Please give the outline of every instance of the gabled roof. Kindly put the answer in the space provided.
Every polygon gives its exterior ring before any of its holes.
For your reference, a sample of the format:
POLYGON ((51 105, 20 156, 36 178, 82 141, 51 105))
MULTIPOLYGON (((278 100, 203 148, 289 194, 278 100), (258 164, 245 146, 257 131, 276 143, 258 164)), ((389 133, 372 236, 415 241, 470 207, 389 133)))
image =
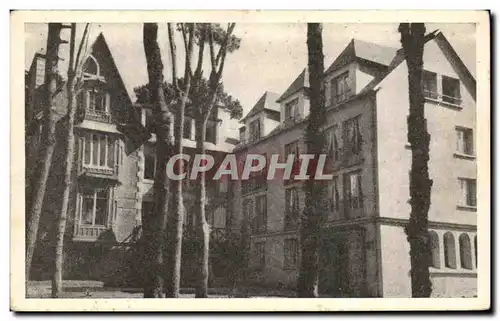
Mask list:
POLYGON ((356 39, 352 39, 351 41, 325 72, 328 73, 337 69, 351 62, 360 60, 375 63, 384 66, 389 66, 397 50, 396 48, 384 46, 356 39))
POLYGON ((292 95, 297 92, 305 88, 309 88, 309 78, 308 69, 304 68, 302 71, 292 83, 285 91, 277 100, 278 103, 292 95))
POLYGON ((277 97, 278 99, 278 94, 274 92, 266 91, 260 98, 257 102, 249 112, 244 118, 242 118, 240 122, 243 122, 250 117, 257 114, 258 113, 265 110, 273 112, 280 112, 280 108, 279 104, 276 103, 277 97))

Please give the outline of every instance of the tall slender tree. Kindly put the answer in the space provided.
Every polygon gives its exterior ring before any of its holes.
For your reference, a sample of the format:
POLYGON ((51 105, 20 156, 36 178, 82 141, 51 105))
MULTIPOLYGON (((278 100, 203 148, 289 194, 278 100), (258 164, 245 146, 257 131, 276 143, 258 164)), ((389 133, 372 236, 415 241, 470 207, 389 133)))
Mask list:
POLYGON ((37 169, 33 183, 33 192, 29 210, 27 212, 26 253, 25 270, 26 280, 28 280, 37 237, 40 218, 44 200, 48 176, 50 171, 54 151, 56 143, 56 124, 60 117, 55 109, 54 100, 54 96, 58 83, 58 72, 59 48, 60 44, 68 42, 61 39, 60 35, 63 28, 70 27, 59 23, 49 23, 48 28, 47 47, 45 61, 45 80, 44 84, 45 88, 44 92, 45 96, 43 101, 44 105, 43 113, 44 121, 39 156, 37 163, 37 169))
POLYGON ((143 219, 144 257, 145 262, 144 289, 144 298, 159 298, 163 296, 164 287, 164 255, 163 251, 165 239, 165 232, 169 202, 170 182, 166 173, 166 163, 174 151, 171 129, 173 125, 173 114, 166 100, 164 93, 164 85, 163 66, 160 49, 158 43, 158 23, 144 23, 143 28, 143 42, 147 65, 150 98, 153 105, 154 129, 156 136, 156 170, 153 188, 155 201, 152 216, 143 219))
POLYGON ((83 36, 79 46, 78 51, 75 58, 76 28, 76 23, 71 23, 69 62, 66 87, 68 99, 65 129, 65 133, 58 137, 62 137, 66 144, 65 148, 64 163, 65 170, 63 180, 63 193, 59 215, 56 220, 56 233, 55 256, 55 261, 52 280, 52 297, 56 298, 60 296, 62 291, 62 278, 63 256, 64 236, 66 228, 66 222, 71 186, 71 181, 75 140, 74 133, 74 127, 76 107, 76 98, 79 94, 78 83, 82 78, 77 76, 80 68, 80 59, 83 47, 87 39, 89 24, 87 23, 83 32, 83 36))
MULTIPOLYGON (((192 100, 193 112, 195 116, 195 129, 196 153, 200 155, 206 155, 205 145, 207 124, 210 116, 215 105, 221 89, 221 80, 227 53, 235 50, 239 48, 240 39, 231 34, 235 27, 235 23, 229 23, 225 31, 219 24, 201 24, 198 29, 198 36, 199 50, 197 66, 194 75, 194 79, 192 100), (203 58, 205 43, 208 43, 211 69, 208 84, 208 91, 203 89, 202 76, 202 72, 203 58), (208 93, 208 95, 202 95, 203 92, 208 93), (216 46, 219 47, 216 54, 216 46)), ((197 264, 197 278, 195 296, 198 298, 208 298, 209 257, 209 252, 210 232, 206 217, 206 176, 203 171, 198 177, 199 183, 195 188, 195 237, 197 264)))
MULTIPOLYGON (((323 182, 314 180, 314 175, 310 175, 310 179, 306 181, 304 190, 306 195, 304 212, 302 213, 300 223, 300 238, 301 260, 297 283, 297 297, 317 297, 318 291, 320 228, 325 213, 324 204, 325 186, 323 182)), ((321 129, 325 121, 325 112, 323 86, 324 62, 322 36, 322 25, 318 23, 307 23, 307 32, 308 62, 310 89, 309 87, 310 105, 310 112, 305 134, 305 140, 307 148, 307 153, 314 155, 317 161, 324 148, 324 136, 321 129)))
MULTIPOLYGON (((181 265, 184 211, 183 198, 183 180, 174 180, 172 183, 172 211, 167 220, 166 267, 166 271, 167 281, 165 285, 165 293, 166 297, 174 298, 179 296, 181 272, 181 265)), ((183 153, 184 119, 185 109, 191 85, 192 72, 191 69, 191 54, 193 50, 194 40, 194 24, 182 24, 178 25, 182 32, 185 48, 184 86, 181 88, 177 80, 176 49, 174 34, 174 28, 172 23, 168 23, 168 34, 172 64, 172 82, 174 90, 175 98, 174 147, 175 153, 182 155, 183 153)), ((175 170, 178 174, 183 172, 184 162, 180 160, 175 163, 175 170)))
POLYGON ((410 198, 411 210, 409 222, 405 229, 410 247, 412 297, 430 297, 432 290, 432 286, 429 275, 430 257, 430 242, 428 232, 428 213, 431 202, 430 198, 431 194, 432 182, 429 177, 428 165, 430 136, 427 130, 427 125, 425 117, 422 76, 423 70, 423 56, 425 41, 425 33, 426 29, 424 23, 400 23, 399 28, 403 49, 408 68, 409 100, 408 135, 408 141, 411 145, 412 157, 410 176, 410 198))

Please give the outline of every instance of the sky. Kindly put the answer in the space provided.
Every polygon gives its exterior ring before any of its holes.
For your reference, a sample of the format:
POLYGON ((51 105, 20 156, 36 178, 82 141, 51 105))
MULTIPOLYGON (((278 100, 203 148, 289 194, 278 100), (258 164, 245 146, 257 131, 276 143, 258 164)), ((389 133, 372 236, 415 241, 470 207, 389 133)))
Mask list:
MULTIPOLYGON (((241 38, 241 46, 236 52, 228 54, 224 69, 223 80, 226 91, 241 102, 245 113, 249 111, 266 90, 282 94, 307 64, 306 24, 302 23, 241 23, 236 25, 234 34, 241 38)), ((147 83, 146 61, 142 41, 142 24, 136 23, 119 24, 115 23, 90 24, 90 44, 96 39, 99 33, 103 33, 130 96, 134 100, 133 87, 147 83)), ((352 38, 358 39, 400 49, 400 36, 397 30, 398 24, 349 23, 351 24, 324 24, 323 41, 326 70, 352 38)), ((450 42, 474 76, 476 69, 476 33, 475 24, 455 23, 453 24, 425 24, 428 32, 439 29, 450 42)), ((29 69, 33 56, 37 52, 45 52, 47 32, 47 24, 25 24, 25 68, 29 69)), ((168 44, 166 23, 159 25, 159 43, 165 68, 164 73, 167 80, 171 78, 171 59, 168 44)), ((183 75, 184 55, 182 39, 178 33, 176 39, 178 65, 180 69, 178 76, 183 75)), ((60 68, 63 74, 67 65, 68 45, 62 45, 60 55, 63 59, 60 68)), ((204 60, 204 72, 207 77, 210 70, 208 48, 204 60)), ((77 40, 82 38, 84 25, 78 23, 77 40)), ((62 39, 69 39, 69 31, 63 31, 62 39)))

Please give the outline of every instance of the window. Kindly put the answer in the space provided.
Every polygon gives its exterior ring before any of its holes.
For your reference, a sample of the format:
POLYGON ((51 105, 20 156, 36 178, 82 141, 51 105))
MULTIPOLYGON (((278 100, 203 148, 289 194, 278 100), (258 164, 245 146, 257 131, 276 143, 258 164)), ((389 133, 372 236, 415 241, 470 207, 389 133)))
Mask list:
POLYGON ((83 71, 85 74, 97 76, 99 75, 99 66, 96 60, 93 56, 89 56, 86 60, 83 66, 83 71))
POLYGON ((456 259, 455 246, 455 242, 453 234, 450 232, 446 232, 443 238, 444 244, 445 266, 445 267, 453 269, 456 269, 456 259))
POLYGON ((462 233, 459 237, 459 244, 460 254, 461 268, 471 270, 472 268, 472 260, 471 243, 468 234, 464 233, 462 233))
POLYGON ((255 244, 254 242, 254 247, 255 253, 254 251, 255 262, 256 268, 260 270, 265 268, 265 242, 256 242, 255 244))
POLYGON ((334 219, 339 219, 340 205, 341 203, 339 189, 339 181, 338 177, 334 177, 332 181, 330 182, 329 187, 329 209, 331 212, 336 214, 334 219))
POLYGON ((362 145, 362 136, 360 126, 360 115, 350 119, 344 122, 343 126, 344 128, 344 150, 347 156, 357 155, 360 154, 362 145))
POLYGON ((243 220, 248 223, 249 221, 253 216, 253 200, 251 199, 245 199, 243 202, 243 216, 244 214, 243 220))
POLYGON ((473 150, 473 134, 472 129, 462 128, 457 128, 456 131, 457 135, 457 139, 456 148, 457 153, 468 155, 473 155, 474 151, 473 150))
POLYGON ((108 218, 109 210, 109 190, 106 188, 99 189, 95 189, 87 188, 82 191, 82 206, 80 219, 80 223, 84 225, 99 226, 106 226, 108 218))
POLYGON ((327 152, 327 154, 329 159, 334 162, 340 160, 341 151, 340 150, 339 138, 340 138, 338 126, 334 126, 329 128, 325 131, 326 148, 327 152))
POLYGON ((284 244, 284 268, 295 268, 298 262, 298 243, 297 239, 285 239, 284 244))
POLYGON ((431 266, 439 269, 441 265, 440 264, 440 252, 439 237, 437 233, 433 231, 429 231, 429 237, 431 253, 431 266))
POLYGON ((460 85, 460 81, 457 79, 445 76, 442 76, 442 100, 445 102, 452 103, 450 104, 460 105, 461 103, 460 85))
POLYGON ((423 89, 424 97, 425 97, 433 99, 437 99, 438 97, 437 82, 437 74, 432 72, 427 71, 423 71, 423 89))
POLYGON ((149 145, 145 145, 144 148, 144 179, 148 179, 153 180, 155 176, 156 158, 154 149, 149 145))
POLYGON ((298 141, 295 141, 285 145, 285 161, 288 155, 295 155, 297 158, 299 154, 299 150, 298 141))
POLYGON ((349 72, 346 72, 331 80, 331 97, 332 105, 338 104, 348 99, 351 95, 351 90, 349 84, 349 72))
POLYGON ((208 142, 215 144, 216 142, 216 133, 217 123, 212 123, 208 122, 206 126, 206 134, 205 141, 208 142))
POLYGON ((267 199, 266 195, 264 195, 256 197, 255 202, 255 217, 253 221, 253 232, 256 233, 261 233, 266 231, 267 225, 267 199))
POLYGON ((299 99, 297 98, 296 98, 291 101, 285 104, 285 121, 292 119, 295 119, 298 115, 298 103, 299 99))
MULTIPOLYGON (((183 130, 183 138, 190 139, 191 139, 192 131, 191 120, 190 118, 186 118, 184 119, 183 130)), ((208 128, 208 123, 207 125, 207 130, 208 128)), ((208 137, 208 135, 206 136, 208 137)), ((206 139, 208 140, 208 138, 206 139)))
POLYGON ((459 205, 463 205, 471 207, 475 207, 477 206, 476 199, 476 180, 474 179, 460 179, 462 198, 462 204, 459 205))
POLYGON ((297 228, 298 224, 299 213, 300 209, 299 202, 298 187, 292 187, 294 188, 289 188, 285 190, 285 227, 284 225, 285 230, 293 230, 297 228))
POLYGON ((84 139, 83 154, 84 155, 83 164, 90 167, 107 168, 113 168, 115 165, 115 145, 116 139, 113 138, 105 134, 95 134, 94 133, 85 135, 84 139))
POLYGON ((243 142, 244 144, 245 140, 245 127, 241 127, 239 130, 239 138, 240 142, 243 142))
POLYGON ((84 90, 80 93, 77 98, 77 106, 80 110, 85 109, 92 115, 96 114, 101 116, 109 114, 110 98, 110 94, 96 88, 84 90))
POLYGON ((249 126, 250 127, 249 138, 250 142, 256 141, 256 140, 260 139, 261 135, 260 120, 258 119, 253 121, 252 121, 249 126))
POLYGON ((354 173, 344 174, 344 196, 346 209, 349 210, 363 209, 363 200, 362 181, 361 172, 352 172, 354 173))

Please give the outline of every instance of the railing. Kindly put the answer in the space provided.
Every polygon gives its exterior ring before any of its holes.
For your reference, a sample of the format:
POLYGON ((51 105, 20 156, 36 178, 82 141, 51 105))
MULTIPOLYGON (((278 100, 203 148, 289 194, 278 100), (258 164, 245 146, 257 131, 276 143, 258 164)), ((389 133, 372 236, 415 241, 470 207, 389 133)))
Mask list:
POLYGON ((117 168, 103 167, 92 165, 87 164, 83 164, 82 167, 82 171, 95 174, 110 175, 108 176, 117 175, 117 168))
POLYGON ((81 240, 94 241, 98 239, 101 234, 107 230, 108 230, 108 228, 104 226, 92 226, 80 225, 77 223, 76 231, 75 232, 74 239, 81 240))
POLYGON ((111 115, 109 112, 103 111, 99 111, 87 109, 86 111, 85 118, 89 120, 93 120, 95 121, 111 123, 111 115))
POLYGON ((438 101, 442 101, 442 102, 454 105, 459 106, 462 104, 462 99, 458 97, 445 95, 443 94, 438 94, 438 93, 434 91, 424 90, 423 93, 425 98, 426 98, 438 101))

